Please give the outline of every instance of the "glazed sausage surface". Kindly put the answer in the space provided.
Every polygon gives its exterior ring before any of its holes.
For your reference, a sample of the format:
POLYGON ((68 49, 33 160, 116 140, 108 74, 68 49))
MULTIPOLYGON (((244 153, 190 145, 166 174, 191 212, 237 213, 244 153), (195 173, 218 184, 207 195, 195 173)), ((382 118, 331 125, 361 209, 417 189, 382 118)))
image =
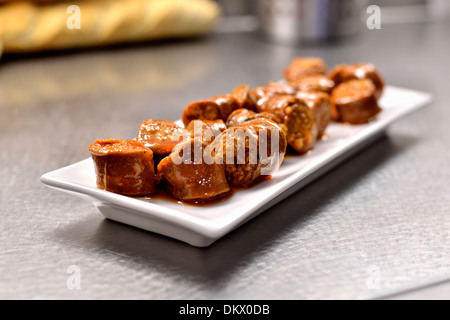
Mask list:
POLYGON ((235 95, 231 94, 218 95, 208 99, 194 102, 188 105, 184 110, 182 114, 182 123, 186 126, 193 120, 221 120, 226 121, 229 115, 235 110, 241 107, 240 102, 242 101, 238 101, 235 96, 237 93, 235 95))
POLYGON ((97 186, 102 189, 120 194, 131 196, 140 196, 152 194, 157 191, 156 181, 154 167, 153 154, 152 150, 146 147, 140 142, 133 140, 127 140, 111 139, 103 140, 99 139, 88 147, 95 165, 96 177, 97 186))
POLYGON ((229 128, 216 138, 214 142, 208 146, 209 154, 215 152, 216 162, 218 158, 224 165, 227 179, 230 185, 240 187, 248 187, 262 175, 271 175, 277 170, 283 161, 286 150, 286 138, 284 133, 276 123, 270 120, 262 118, 247 121, 237 126, 229 128))
POLYGON ((191 138, 200 138, 204 143, 208 144, 212 142, 219 134, 227 129, 226 124, 221 120, 194 120, 189 123, 189 125, 185 128, 190 132, 191 138))
POLYGON ((233 90, 231 94, 237 104, 237 108, 243 108, 248 98, 249 93, 250 89, 248 85, 246 84, 242 84, 233 89, 233 90))
POLYGON ((327 93, 331 92, 335 85, 334 81, 333 81, 326 76, 322 74, 315 75, 309 75, 301 78, 295 81, 288 83, 300 91, 318 91, 327 93))
POLYGON ((196 162, 195 149, 202 153, 205 146, 200 139, 193 139, 180 143, 175 147, 170 155, 166 157, 158 164, 157 171, 158 180, 171 195, 178 200, 194 202, 203 202, 219 198, 228 195, 231 190, 226 178, 224 166, 216 163, 208 164, 200 159, 196 162))
POLYGON ((241 108, 236 110, 228 117, 226 125, 228 128, 231 127, 237 126, 247 121, 261 118, 265 118, 273 121, 276 122, 276 117, 272 114, 267 112, 263 112, 259 113, 245 108, 241 108))
POLYGON ((271 96, 278 95, 295 95, 298 90, 295 86, 289 83, 271 82, 264 86, 260 86, 253 89, 249 90, 247 102, 244 106, 246 108, 258 112, 258 105, 261 100, 271 96))
POLYGON ((317 123, 318 134, 317 138, 318 140, 322 138, 330 122, 331 118, 331 103, 329 94, 323 92, 317 91, 299 91, 296 95, 296 97, 305 103, 312 111, 315 117, 316 125, 317 123))
POLYGON ((190 135, 189 131, 168 120, 158 120, 151 119, 144 121, 140 124, 138 133, 137 140, 153 151, 157 156, 165 156, 171 153, 172 149, 181 141, 187 139, 190 135))
POLYGON ((351 80, 360 79, 368 79, 372 81, 376 89, 375 96, 378 100, 381 96, 384 88, 384 81, 376 68, 373 64, 365 63, 357 63, 355 64, 346 64, 338 65, 331 70, 328 75, 329 77, 335 84, 337 86, 343 82, 351 80))
POLYGON ((301 100, 292 95, 275 95, 261 100, 258 106, 258 111, 263 112, 268 112, 274 114, 286 135, 288 145, 298 153, 304 153, 310 150, 317 140, 318 134, 318 128, 314 114, 308 106, 301 100))
POLYGON ((382 110, 378 105, 376 95, 376 88, 372 81, 365 79, 362 80, 352 80, 344 82, 337 86, 333 91, 331 96, 332 106, 332 116, 335 121, 346 122, 352 124, 361 124, 369 122, 372 119, 382 110))
POLYGON ((298 80, 306 76, 317 74, 324 74, 328 71, 325 62, 321 58, 313 57, 297 57, 292 60, 290 64, 284 71, 284 78, 289 82, 293 82, 298 80))

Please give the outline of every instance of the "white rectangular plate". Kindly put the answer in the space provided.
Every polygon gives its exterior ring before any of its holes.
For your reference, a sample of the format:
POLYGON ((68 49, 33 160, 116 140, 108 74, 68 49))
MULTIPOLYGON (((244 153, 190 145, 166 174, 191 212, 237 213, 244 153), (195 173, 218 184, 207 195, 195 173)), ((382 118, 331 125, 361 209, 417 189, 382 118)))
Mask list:
POLYGON ((91 201, 105 217, 120 222, 177 239, 199 247, 208 246, 226 234, 301 188, 384 133, 387 127, 396 120, 415 111, 431 102, 432 98, 429 94, 395 87, 387 87, 379 104, 383 109, 375 121, 362 125, 350 125, 331 123, 327 130, 328 139, 316 143, 314 150, 303 156, 287 157, 279 170, 272 178, 261 183, 252 188, 236 192, 232 197, 221 202, 206 206, 197 207, 164 200, 151 200, 129 197, 98 189, 93 162, 90 158, 61 169, 44 174, 40 180, 48 186, 86 198, 91 201))

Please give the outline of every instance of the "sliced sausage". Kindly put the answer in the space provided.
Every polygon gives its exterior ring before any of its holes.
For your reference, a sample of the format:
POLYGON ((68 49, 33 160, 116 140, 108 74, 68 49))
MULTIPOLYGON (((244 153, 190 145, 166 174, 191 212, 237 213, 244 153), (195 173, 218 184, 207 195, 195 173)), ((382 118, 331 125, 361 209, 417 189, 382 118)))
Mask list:
POLYGON ((277 171, 283 161, 286 150, 286 138, 284 133, 276 123, 268 119, 262 118, 247 121, 235 127, 229 128, 216 138, 214 142, 205 149, 210 155, 214 155, 215 161, 224 163, 226 176, 230 185, 240 187, 248 187, 253 183, 262 175, 272 175, 277 171))
POLYGON ((194 102, 188 105, 184 110, 182 114, 182 121, 186 127, 192 120, 221 120, 225 121, 232 112, 242 106, 239 104, 243 102, 236 99, 237 93, 233 94, 227 94, 215 96, 208 99, 194 102))
POLYGON ((229 127, 233 127, 241 124, 247 121, 256 119, 261 118, 265 118, 273 121, 276 122, 276 118, 273 114, 266 112, 258 113, 248 109, 244 108, 241 108, 234 111, 230 115, 227 120, 226 126, 229 128, 229 127))
POLYGON ((305 102, 292 95, 275 95, 261 100, 258 106, 258 112, 268 112, 274 114, 286 135, 288 145, 298 153, 305 153, 311 149, 317 140, 319 130, 316 121, 314 114, 305 102))
POLYGON ((301 78, 293 82, 289 83, 299 91, 318 91, 328 93, 333 89, 335 85, 333 81, 326 76, 322 74, 318 74, 314 75, 309 75, 301 78))
POLYGON ((332 116, 335 121, 346 122, 352 124, 361 124, 369 122, 373 118, 382 110, 378 105, 376 95, 376 88, 372 81, 366 79, 361 80, 352 80, 341 83, 334 89, 331 96, 332 106, 332 116))
POLYGON ((190 135, 189 131, 168 120, 158 120, 151 119, 144 121, 140 124, 138 133, 137 140, 153 151, 156 155, 164 157, 171 153, 172 149, 181 141, 186 140, 190 135))
POLYGON ((297 57, 292 60, 290 64, 284 71, 284 75, 285 79, 289 82, 293 82, 298 80, 306 76, 317 74, 324 74, 328 71, 325 62, 321 58, 313 57, 297 57))
POLYGON ((328 77, 334 82, 336 86, 343 82, 350 80, 357 79, 368 79, 372 81, 376 89, 375 96, 378 100, 381 96, 384 88, 384 81, 376 68, 373 64, 365 63, 358 63, 356 64, 342 64, 335 67, 329 72, 328 77))
POLYGON ((242 84, 233 89, 233 90, 231 94, 232 96, 235 100, 238 105, 238 109, 239 108, 245 107, 244 106, 247 101, 250 89, 248 85, 246 84, 242 84))
POLYGON ((298 90, 295 86, 289 83, 271 82, 265 86, 257 87, 249 91, 248 96, 247 102, 244 107, 251 110, 256 111, 261 100, 274 95, 295 95, 298 90))
POLYGON ((116 193, 131 196, 140 196, 152 194, 157 191, 156 181, 154 167, 153 154, 152 150, 146 147, 138 141, 132 140, 109 139, 107 140, 97 140, 88 147, 95 165, 97 187, 116 193))
POLYGON ((222 164, 214 163, 208 164, 200 158, 198 160, 196 153, 202 154, 205 146, 200 139, 191 139, 191 140, 180 143, 173 150, 171 154, 163 159, 158 165, 157 172, 158 180, 171 195, 178 200, 194 202, 204 202, 222 197, 228 194, 231 190, 226 178, 224 167, 222 164))
POLYGON ((220 120, 192 120, 186 128, 190 133, 191 138, 200 138, 204 143, 208 144, 212 142, 219 134, 227 129, 227 127, 223 121, 219 119, 220 120))
POLYGON ((299 91, 296 95, 296 97, 305 103, 312 111, 314 115, 318 130, 318 134, 317 138, 318 140, 322 138, 331 119, 331 103, 329 94, 323 92, 317 91, 299 91))

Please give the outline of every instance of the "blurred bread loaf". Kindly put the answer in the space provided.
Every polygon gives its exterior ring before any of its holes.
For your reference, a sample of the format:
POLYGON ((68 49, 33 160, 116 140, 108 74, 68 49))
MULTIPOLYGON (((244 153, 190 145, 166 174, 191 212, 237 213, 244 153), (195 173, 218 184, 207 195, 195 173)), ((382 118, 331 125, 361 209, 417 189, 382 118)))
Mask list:
POLYGON ((215 26, 220 16, 220 8, 213 0, 99 0, 64 2, 48 0, 35 2, 26 2, 10 0, 0 0, 0 43, 3 42, 3 52, 25 52, 95 46, 118 43, 143 41, 156 39, 205 35, 210 32, 215 26), (72 14, 67 10, 70 5, 77 5, 80 9, 80 28, 69 28, 67 23, 72 14))

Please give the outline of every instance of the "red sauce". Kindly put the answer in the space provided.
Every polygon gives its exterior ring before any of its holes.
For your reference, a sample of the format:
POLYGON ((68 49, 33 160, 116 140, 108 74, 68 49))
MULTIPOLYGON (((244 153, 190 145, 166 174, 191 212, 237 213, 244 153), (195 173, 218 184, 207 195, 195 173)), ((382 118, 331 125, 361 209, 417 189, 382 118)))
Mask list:
MULTIPOLYGON (((290 147, 287 148, 286 153, 284 157, 285 159, 299 156, 303 156, 313 151, 314 150, 314 146, 306 152, 300 153, 294 150, 290 147)), ((320 139, 317 141, 325 141, 329 139, 329 137, 328 133, 324 133, 320 139)))
POLYGON ((162 200, 183 205, 200 207, 201 206, 208 206, 216 204, 226 200, 230 198, 233 194, 233 192, 231 192, 224 196, 206 201, 186 201, 178 200, 173 197, 169 194, 163 190, 148 196, 141 198, 143 199, 151 202, 153 200, 162 200))
POLYGON ((306 152, 302 152, 300 153, 296 151, 289 147, 288 147, 285 154, 284 159, 295 157, 304 156, 310 152, 312 152, 314 149, 314 147, 313 147, 307 151, 306 152))
POLYGON ((224 196, 206 201, 194 201, 196 202, 178 200, 174 198, 169 194, 165 191, 161 190, 151 195, 138 198, 147 201, 158 200, 168 201, 170 202, 189 206, 202 207, 214 205, 220 203, 229 199, 237 192, 249 189, 266 181, 271 179, 272 177, 270 174, 265 176, 261 176, 247 188, 241 187, 232 187, 231 192, 224 196))

